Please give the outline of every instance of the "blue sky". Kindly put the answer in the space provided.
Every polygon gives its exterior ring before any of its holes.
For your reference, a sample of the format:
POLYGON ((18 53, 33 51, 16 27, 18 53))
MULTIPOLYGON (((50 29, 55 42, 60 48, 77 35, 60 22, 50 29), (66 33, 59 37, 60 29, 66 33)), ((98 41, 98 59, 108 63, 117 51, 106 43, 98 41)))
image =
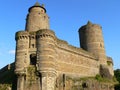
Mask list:
POLYGON ((34 5, 36 1, 37 1, 42 4, 45 4, 45 8, 47 9, 47 14, 49 15, 50 19, 50 27, 56 34, 58 38, 68 41, 68 43, 77 47, 79 47, 78 29, 82 26, 86 24, 89 20, 93 23, 101 25, 103 30, 104 40, 105 44, 106 52, 107 55, 112 57, 114 61, 114 69, 120 68, 120 50, 119 45, 120 47, 120 40, 119 42, 120 36, 120 0, 12 0, 1 0, 0 5, 0 68, 10 63, 14 62, 15 58, 15 53, 14 55, 15 47, 15 32, 26 29, 25 28, 25 22, 26 16, 28 12, 28 8, 33 5, 34 5))

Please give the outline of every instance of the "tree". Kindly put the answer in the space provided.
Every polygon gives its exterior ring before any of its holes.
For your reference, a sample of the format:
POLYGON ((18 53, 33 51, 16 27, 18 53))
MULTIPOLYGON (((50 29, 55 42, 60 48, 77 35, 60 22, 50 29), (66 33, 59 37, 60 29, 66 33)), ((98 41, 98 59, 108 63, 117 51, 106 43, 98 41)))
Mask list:
POLYGON ((114 74, 118 82, 120 83, 120 69, 116 69, 115 71, 114 69, 114 74))
POLYGON ((115 85, 115 90, 120 90, 120 69, 116 69, 115 71, 114 69, 114 74, 116 78, 119 83, 115 85))

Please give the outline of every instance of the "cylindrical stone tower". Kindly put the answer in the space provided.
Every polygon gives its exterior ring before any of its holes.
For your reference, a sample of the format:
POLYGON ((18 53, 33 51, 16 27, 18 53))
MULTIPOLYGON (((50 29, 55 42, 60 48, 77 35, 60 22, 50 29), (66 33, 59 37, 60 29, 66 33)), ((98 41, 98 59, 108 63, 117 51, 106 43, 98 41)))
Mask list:
POLYGON ((25 30, 30 32, 31 31, 36 31, 42 29, 49 29, 49 18, 46 13, 46 9, 45 9, 43 4, 42 6, 37 2, 35 5, 29 8, 29 12, 27 16, 26 22, 26 26, 25 30))
POLYGON ((38 66, 37 69, 40 74, 42 78, 41 79, 42 90, 55 90, 55 85, 56 77, 57 73, 56 75, 56 70, 55 66, 56 68, 55 64, 56 66, 55 59, 56 54, 55 51, 55 36, 53 31, 46 29, 42 29, 38 31, 37 32, 37 62, 38 66))
POLYGON ((96 24, 92 24, 92 23, 88 21, 87 25, 82 26, 79 30, 80 44, 81 48, 85 49, 83 50, 87 50, 87 51, 92 53, 96 56, 97 56, 100 62, 100 64, 106 64, 107 63, 106 58, 105 50, 104 46, 104 42, 102 32, 101 26, 100 26, 96 24))
POLYGON ((16 33, 16 38, 15 36, 16 42, 16 50, 15 65, 15 72, 18 77, 17 78, 17 90, 24 90, 24 77, 26 74, 26 67, 27 67, 29 63, 28 59, 29 61, 28 57, 28 53, 29 43, 29 36, 28 32, 24 31, 20 31, 16 33))
POLYGON ((16 38, 15 36, 16 42, 16 50, 15 65, 15 72, 18 73, 20 73, 18 72, 24 73, 25 66, 26 68, 29 63, 28 59, 29 61, 29 56, 28 58, 29 54, 28 56, 29 41, 29 36, 28 32, 24 31, 20 31, 16 33, 16 38))

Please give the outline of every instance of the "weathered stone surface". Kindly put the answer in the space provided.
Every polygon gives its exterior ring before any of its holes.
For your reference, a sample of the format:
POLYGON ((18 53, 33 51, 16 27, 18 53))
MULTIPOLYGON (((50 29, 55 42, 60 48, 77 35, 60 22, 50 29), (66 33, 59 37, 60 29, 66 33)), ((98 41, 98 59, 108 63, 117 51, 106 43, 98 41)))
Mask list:
POLYGON ((81 84, 80 82, 66 81, 66 77, 67 75, 71 77, 77 78, 86 77, 95 77, 95 76, 100 74, 104 77, 112 79, 113 73, 112 64, 112 59, 107 58, 106 53, 105 55, 104 41, 103 39, 101 27, 99 25, 88 22, 88 24, 80 28, 79 32, 80 36, 81 48, 79 48, 69 45, 66 41, 58 39, 53 31, 49 29, 49 24, 48 17, 46 13, 46 9, 38 4, 34 6, 33 6, 29 9, 29 13, 27 17, 26 27, 26 31, 20 31, 16 33, 16 53, 15 68, 15 72, 18 76, 18 81, 17 86, 21 86, 16 89, 19 90, 28 90, 28 86, 30 90, 31 89, 38 90, 36 89, 43 90, 56 90, 54 89, 61 90, 83 90, 81 89, 88 90, 109 90, 111 89, 106 89, 108 86, 104 86, 104 84, 103 83, 103 88, 105 87, 105 89, 100 88, 102 84, 96 83, 96 87, 94 82, 93 84, 92 81, 85 81, 85 82, 81 84), (81 88, 80 85, 84 85, 81 88), (108 63, 110 64, 108 67, 108 63), (105 73, 109 73, 109 75, 107 74, 105 73), (89 85, 88 87, 87 89, 87 85, 89 85), (92 87, 95 86, 95 88, 92 87), (103 67, 100 66, 105 66, 103 67), (94 84, 93 86, 91 85, 94 84))
POLYGON ((113 64, 112 59, 107 57, 105 53, 104 42, 101 28, 99 25, 90 23, 89 21, 87 25, 81 27, 79 30, 81 46, 81 48, 75 47, 71 45, 69 45, 66 41, 58 39, 54 32, 55 31, 50 30, 49 27, 49 19, 46 13, 46 9, 42 6, 37 3, 33 6, 29 8, 29 12, 27 16, 26 29, 25 31, 18 31, 15 36, 16 44, 15 66, 14 70, 17 77, 17 84, 16 89, 13 88, 13 90, 109 90, 113 90, 113 85, 111 82, 107 83, 101 83, 98 81, 92 79, 82 80, 79 78, 88 77, 94 77, 97 75, 101 75, 103 79, 104 77, 107 78, 112 79, 113 75, 113 64))

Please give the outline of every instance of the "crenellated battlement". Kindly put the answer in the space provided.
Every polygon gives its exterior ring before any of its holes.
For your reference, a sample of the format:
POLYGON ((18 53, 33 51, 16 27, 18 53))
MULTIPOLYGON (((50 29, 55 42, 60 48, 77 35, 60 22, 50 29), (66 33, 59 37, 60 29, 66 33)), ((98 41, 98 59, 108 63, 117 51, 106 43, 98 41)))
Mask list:
POLYGON ((29 38, 32 39, 36 39, 36 32, 34 30, 33 32, 29 32, 29 38))
POLYGON ((46 38, 44 37, 51 38, 55 38, 55 34, 54 31, 53 31, 46 29, 42 29, 44 30, 40 30, 36 32, 37 39, 38 38, 46 38))
POLYGON ((88 52, 81 48, 76 47, 68 44, 66 41, 58 39, 56 39, 57 41, 57 46, 56 44, 57 47, 66 51, 67 51, 80 55, 90 58, 95 59, 93 60, 98 60, 98 58, 93 54, 88 52))
POLYGON ((15 40, 28 39, 29 39, 29 33, 25 31, 21 31, 17 32, 15 36, 15 40))

